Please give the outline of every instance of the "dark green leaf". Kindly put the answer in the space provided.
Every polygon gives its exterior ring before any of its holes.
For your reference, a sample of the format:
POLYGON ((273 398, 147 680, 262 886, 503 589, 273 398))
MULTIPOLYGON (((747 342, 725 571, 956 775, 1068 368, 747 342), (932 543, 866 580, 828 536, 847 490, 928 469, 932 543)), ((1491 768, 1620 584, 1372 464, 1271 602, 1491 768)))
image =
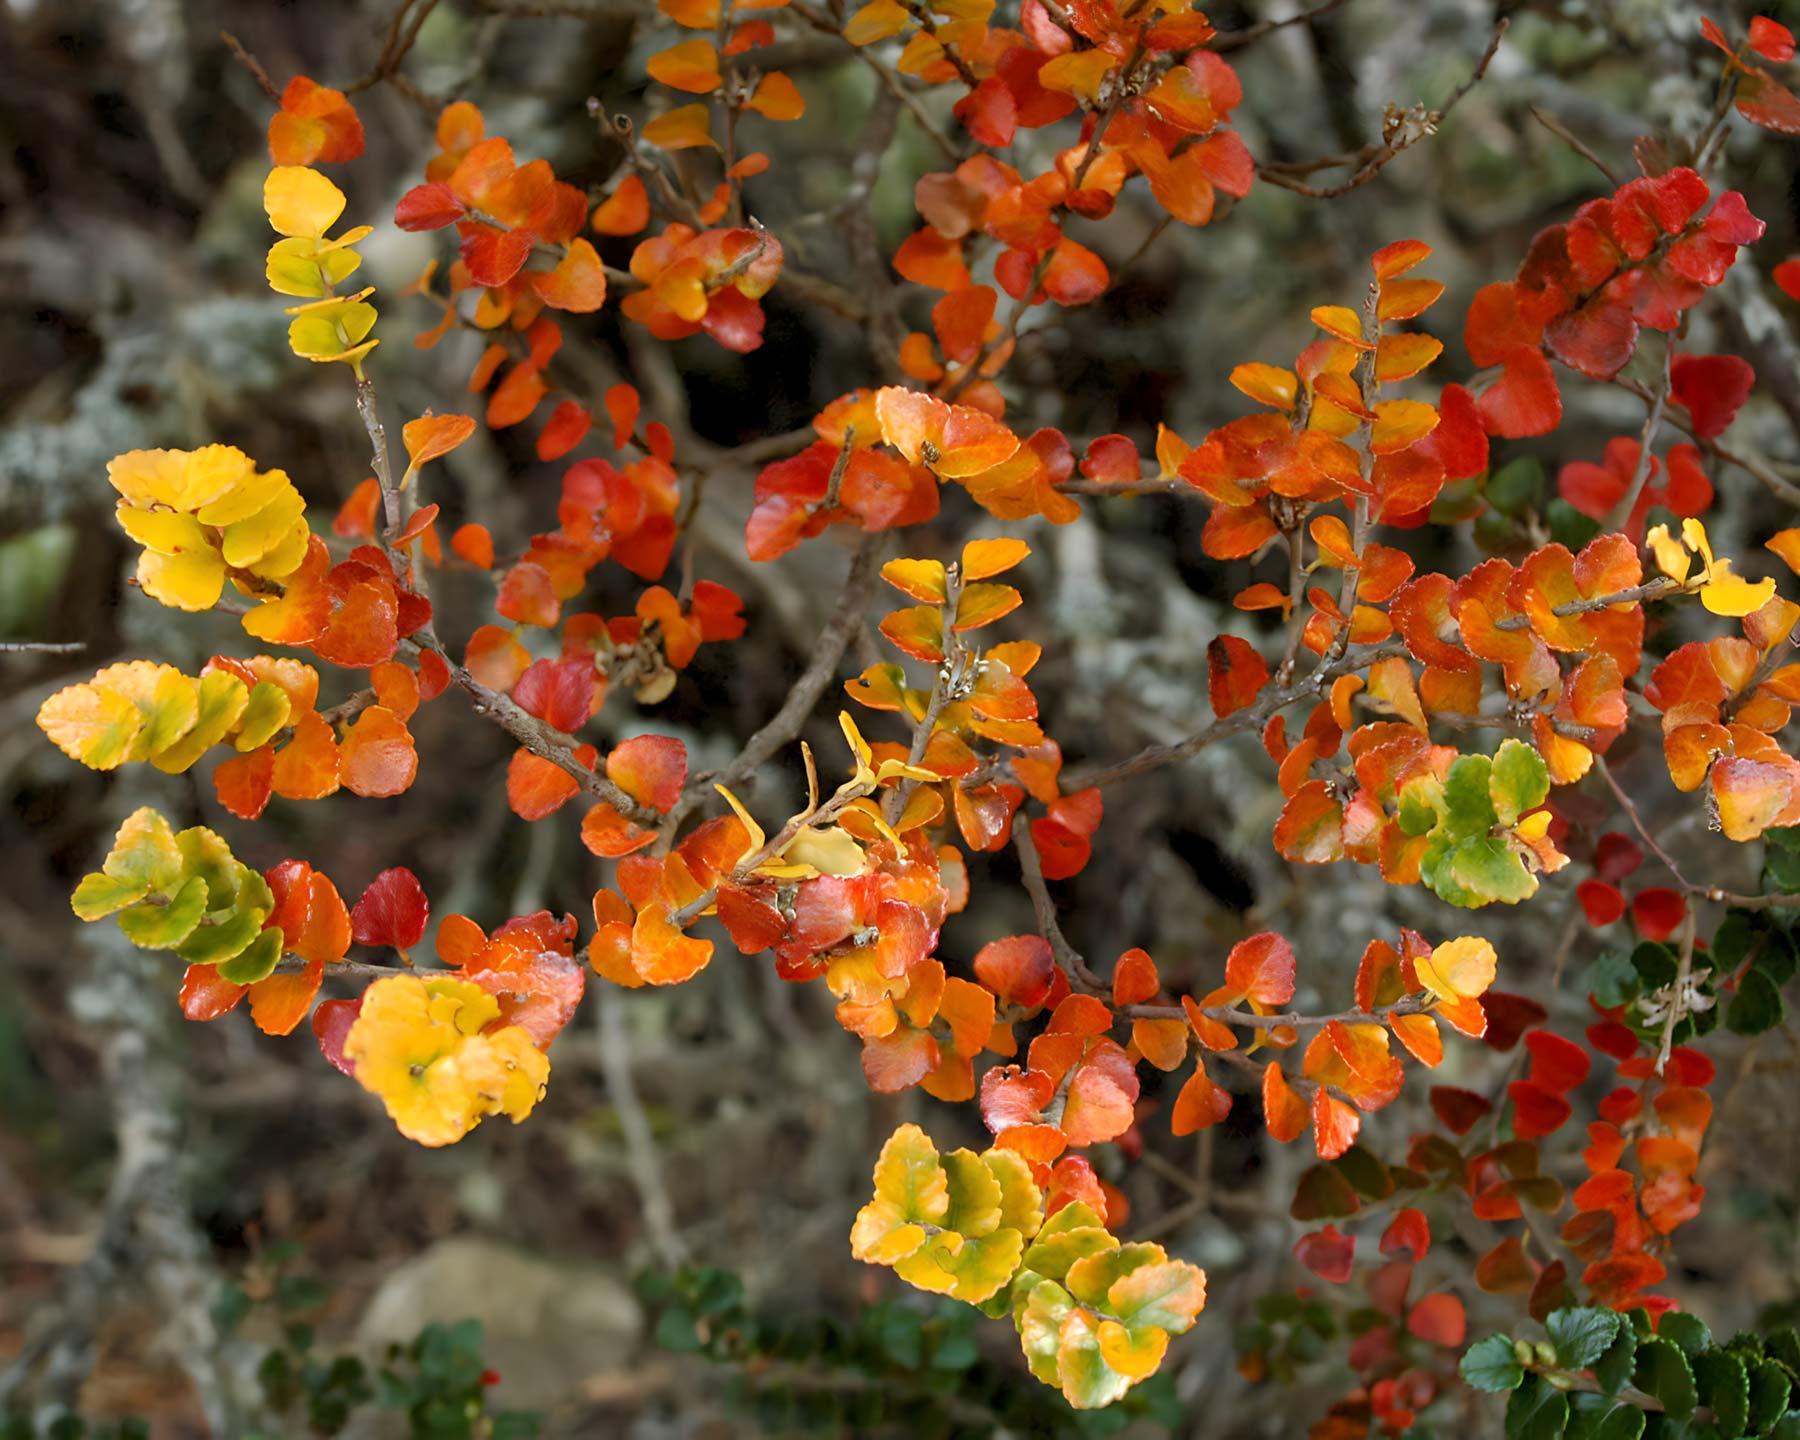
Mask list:
MULTIPOLYGON (((1674 1419, 1687 1419, 1697 1405, 1697 1391, 1693 1374, 1686 1355, 1672 1340, 1659 1335, 1643 1339, 1638 1346, 1633 1378, 1636 1387, 1661 1401, 1667 1414, 1674 1419)), ((1664 1316, 1665 1329, 1668 1320, 1676 1311, 1664 1316)))
POLYGON ((1588 1393, 1570 1394, 1570 1417, 1565 1434, 1566 1440, 1638 1440, 1645 1428, 1647 1418, 1641 1409, 1605 1396, 1588 1393))
POLYGON ((1690 1360, 1711 1346, 1712 1340, 1709 1328, 1697 1317, 1685 1311, 1670 1311, 1663 1316, 1658 1329, 1659 1336, 1676 1344, 1690 1360))
POLYGON ((1591 1367, 1604 1392, 1609 1395, 1616 1394, 1630 1381, 1634 1367, 1638 1337, 1632 1325, 1620 1322, 1617 1335, 1606 1350, 1593 1363, 1591 1367))
POLYGON ((1567 1395, 1549 1385, 1543 1376, 1532 1374, 1510 1395, 1505 1417, 1505 1440, 1558 1440, 1564 1433, 1569 1411, 1567 1395))
POLYGON ((1760 1359, 1748 1363, 1748 1391, 1749 1405, 1748 1428, 1754 1433, 1761 1433, 1772 1425, 1787 1409, 1791 1386, 1787 1372, 1776 1362, 1760 1359))
POLYGON ((1545 516, 1549 523, 1551 539, 1563 545, 1573 552, 1577 552, 1601 532, 1601 526, 1559 497, 1549 501, 1545 509, 1545 516))
POLYGON ((1748 1380, 1744 1364, 1738 1357, 1724 1350, 1709 1349, 1695 1356, 1692 1361, 1700 1402, 1712 1410, 1713 1420, 1723 1435, 1736 1436, 1743 1432, 1747 1424, 1749 1409, 1748 1380))
POLYGON ((1613 1310, 1597 1307, 1571 1307, 1554 1311, 1545 1322, 1549 1338, 1556 1351, 1558 1364, 1569 1370, 1584 1369, 1595 1363, 1613 1341, 1619 1331, 1619 1318, 1613 1310))
POLYGON ((1725 1024, 1732 1032, 1744 1035, 1762 1034, 1780 1024, 1784 1016, 1785 1006, 1780 988, 1762 970, 1752 967, 1742 978, 1726 1012, 1725 1024))
POLYGON ((1494 508, 1509 516, 1520 516, 1538 508, 1546 482, 1543 466, 1535 457, 1525 456, 1511 461, 1489 476, 1485 489, 1486 497, 1494 508))

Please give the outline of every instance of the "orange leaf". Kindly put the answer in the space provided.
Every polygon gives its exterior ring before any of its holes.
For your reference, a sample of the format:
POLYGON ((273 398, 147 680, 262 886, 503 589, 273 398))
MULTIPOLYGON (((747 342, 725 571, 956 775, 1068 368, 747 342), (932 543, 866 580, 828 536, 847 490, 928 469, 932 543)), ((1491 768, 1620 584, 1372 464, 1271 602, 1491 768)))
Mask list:
POLYGON ((1201 1064, 1197 1064, 1194 1072, 1178 1094, 1171 1113, 1171 1132, 1178 1137, 1209 1128, 1227 1118, 1232 1104, 1231 1096, 1212 1081, 1201 1064))
POLYGON ((672 88, 695 94, 709 94, 721 84, 717 54, 711 42, 697 38, 681 42, 650 57, 645 68, 651 78, 672 88))
POLYGON ((1209 696, 1215 716, 1222 718, 1244 708, 1253 701, 1270 679, 1269 668, 1258 651, 1244 639, 1229 635, 1218 635, 1208 644, 1209 696))
POLYGON ((384 797, 400 794, 410 787, 416 773, 418 759, 412 736, 401 718, 381 705, 366 708, 347 731, 340 746, 339 773, 342 784, 353 793, 367 797, 384 797))
POLYGON ((704 146, 717 147, 710 134, 710 117, 708 107, 703 103, 695 103, 676 108, 648 122, 641 132, 643 141, 665 150, 677 150, 704 146))
POLYGON ((570 240, 563 260, 550 272, 528 271, 528 278, 534 290, 550 307, 573 313, 590 313, 601 308, 607 293, 607 279, 604 266, 591 243, 583 238, 577 237, 570 240))
POLYGON ((1279 1064, 1272 1061, 1264 1069, 1262 1088, 1266 1127, 1271 1136, 1281 1142, 1291 1142, 1304 1133, 1308 1118, 1307 1104, 1288 1082, 1279 1064))
POLYGON ((679 798, 687 776, 687 753, 684 743, 675 737, 644 735, 623 741, 607 756, 606 775, 636 801, 664 813, 670 810, 679 798))
POLYGON ((402 429, 403 441, 409 457, 409 468, 416 470, 430 461, 453 451, 473 434, 477 424, 472 417, 456 414, 436 415, 428 414, 405 424, 402 429))
POLYGON ((339 788, 339 747, 330 725, 313 710, 302 712, 296 723, 294 738, 275 755, 271 781, 274 792, 288 799, 318 799, 335 793, 339 788))

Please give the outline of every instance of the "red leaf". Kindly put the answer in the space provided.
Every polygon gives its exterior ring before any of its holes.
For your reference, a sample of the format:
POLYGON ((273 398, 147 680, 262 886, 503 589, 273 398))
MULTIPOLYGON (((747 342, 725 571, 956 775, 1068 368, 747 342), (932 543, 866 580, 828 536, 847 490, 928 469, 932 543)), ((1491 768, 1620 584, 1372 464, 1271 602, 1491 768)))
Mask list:
POLYGON ((1232 635, 1218 635, 1208 644, 1209 696, 1215 716, 1222 718, 1250 705, 1270 679, 1271 673, 1261 654, 1245 640, 1232 635))
POLYGON ((1758 16, 1751 19, 1748 35, 1750 48, 1764 58, 1776 63, 1785 63, 1792 60, 1795 54, 1795 37, 1787 27, 1765 16, 1758 16))
POLYGON ((1437 1086, 1429 1090, 1429 1101, 1434 1112, 1447 1129, 1459 1136, 1467 1134, 1493 1108, 1486 1098, 1473 1092, 1453 1087, 1437 1086))
POLYGON ((1479 998, 1487 1019, 1487 1028, 1482 1037, 1483 1043, 1496 1050, 1505 1051, 1512 1049, 1526 1030, 1547 1018, 1547 1011, 1537 1002, 1526 997, 1490 989, 1479 998))
POLYGON ((1616 887, 1600 880, 1587 879, 1577 887, 1576 895, 1590 925, 1599 928, 1614 923, 1624 912, 1626 903, 1623 893, 1616 887))
POLYGON ((1679 928, 1686 916, 1687 910, 1686 900, 1679 892, 1665 888, 1650 888, 1639 892, 1631 902, 1633 922, 1644 939, 1660 942, 1665 940, 1679 928))
POLYGON ((1392 1254, 1401 1249, 1410 1250, 1414 1261, 1423 1260, 1430 1249, 1430 1229, 1425 1217, 1418 1209, 1407 1207, 1398 1212, 1382 1236, 1379 1247, 1382 1254, 1392 1254))
POLYGON ((1531 1065, 1528 1076, 1529 1081, 1559 1095, 1567 1094, 1586 1080, 1591 1067, 1589 1057, 1579 1045, 1547 1030, 1534 1030, 1524 1039, 1531 1056, 1531 1065))
POLYGON ((191 1021, 203 1022, 218 1018, 235 1008, 246 992, 247 987, 220 978, 217 965, 190 965, 185 972, 179 993, 179 1003, 184 1017, 191 1021))
POLYGON ((1519 345, 1506 353, 1500 378, 1479 397, 1477 407, 1484 428, 1491 435, 1506 438, 1521 438, 1548 433, 1560 423, 1562 411, 1560 393, 1548 360, 1536 349, 1519 345))
POLYGON ((1671 364, 1671 400, 1689 410, 1695 436, 1702 440, 1714 438, 1727 429, 1750 394, 1755 382, 1755 371, 1748 362, 1735 355, 1682 355, 1675 356, 1671 364))
POLYGON ((396 205, 395 222, 400 229, 414 232, 440 229, 462 218, 466 208, 447 185, 440 181, 417 186, 407 192, 396 205))
POLYGON ((429 914, 429 902, 415 875, 403 866, 382 871, 366 888, 352 912, 352 932, 356 943, 373 946, 385 946, 404 951, 416 946, 422 938, 429 914))
POLYGON ((1439 1292, 1424 1297, 1412 1309, 1407 1319, 1407 1329, 1419 1339, 1447 1348, 1459 1348, 1464 1342, 1467 1326, 1464 1305, 1455 1295, 1439 1292))
POLYGON ((1328 1225, 1320 1231, 1302 1237, 1294 1247, 1294 1255, 1304 1266, 1322 1279, 1335 1284, 1347 1283, 1353 1274, 1355 1237, 1341 1234, 1334 1225, 1328 1225))
POLYGON ((322 1053, 331 1064, 347 1076, 354 1076, 355 1067, 343 1054, 344 1043, 360 1012, 362 1000, 360 996, 354 999, 335 999, 322 1002, 315 1008, 312 1018, 312 1027, 322 1053))

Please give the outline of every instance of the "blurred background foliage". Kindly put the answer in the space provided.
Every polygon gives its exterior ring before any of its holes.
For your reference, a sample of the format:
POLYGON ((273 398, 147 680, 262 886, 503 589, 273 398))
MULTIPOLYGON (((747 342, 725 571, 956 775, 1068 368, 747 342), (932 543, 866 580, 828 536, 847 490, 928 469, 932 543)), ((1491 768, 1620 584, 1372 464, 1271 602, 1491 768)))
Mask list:
MULTIPOLYGON (((404 798, 277 805, 254 827, 223 817, 205 776, 101 776, 66 762, 30 723, 43 696, 114 658, 147 655, 189 669, 244 642, 230 618, 163 611, 125 587, 131 546, 111 522, 105 460, 125 448, 229 442, 290 475, 325 516, 368 474, 346 377, 293 362, 262 277, 265 98, 218 37, 229 28, 272 74, 346 86, 368 73, 396 0, 0 0, 0 638, 83 642, 79 656, 0 656, 7 724, 0 726, 0 1387, 40 1411, 75 1404, 100 1427, 143 1415, 156 1436, 255 1434, 259 1366, 293 1337, 225 1325, 215 1299, 275 1246, 301 1245, 319 1282, 308 1344, 367 1358, 418 1342, 422 1326, 476 1319, 501 1406, 541 1412, 546 1435, 727 1436, 816 1423, 828 1433, 1062 1433, 1072 1417, 1023 1373, 1009 1329, 968 1326, 849 1257, 845 1236, 881 1135, 916 1117, 945 1145, 980 1142, 975 1107, 870 1095, 821 987, 787 988, 762 964, 718 963, 680 990, 601 994, 555 1048, 551 1093, 532 1120, 435 1152, 404 1142, 368 1095, 324 1067, 305 1033, 273 1042, 240 1021, 188 1027, 174 1011, 175 972, 74 926, 63 898, 133 804, 220 827, 249 864, 311 858, 350 896, 386 865, 411 866, 443 913, 495 922, 540 907, 583 914, 601 873, 568 824, 517 822, 504 801, 505 737, 450 699, 419 714, 420 780, 404 798), (627 1132, 642 1121, 658 1164, 649 1178, 627 1132)), ((1358 190, 1324 203, 1264 185, 1205 230, 1166 227, 1136 194, 1096 234, 1118 282, 1102 301, 1033 331, 1007 375, 1012 423, 1151 440, 1160 420, 1192 439, 1248 408, 1224 380, 1240 360, 1287 364, 1311 336, 1309 308, 1359 298, 1369 252, 1394 238, 1424 238, 1450 293, 1426 325, 1448 342, 1436 380, 1467 379, 1457 320, 1478 285, 1511 274, 1534 231, 1610 187, 1532 112, 1549 113, 1627 176, 1635 139, 1698 129, 1719 69, 1686 0, 1540 0, 1503 6, 1513 24, 1487 76, 1441 127, 1358 190)), ((644 59, 663 43, 651 5, 630 0, 440 0, 394 83, 359 93, 369 153, 342 175, 382 311, 373 365, 390 417, 478 406, 463 390, 478 338, 457 333, 428 353, 409 342, 436 317, 400 293, 441 247, 382 222, 422 169, 438 104, 472 98, 497 132, 580 186, 603 186, 620 159, 587 103, 645 118, 644 59)), ((1142 944, 1175 990, 1206 988, 1227 945, 1254 928, 1281 927, 1302 957, 1300 1006, 1341 1003, 1366 938, 1438 920, 1437 902, 1349 865, 1297 875, 1267 842, 1280 797, 1250 738, 1111 792, 1094 862, 1064 890, 1070 940, 1100 961, 1142 944)), ((1228 606, 1249 571, 1201 557, 1201 505, 1144 497, 1103 501, 1065 529, 1037 528, 1009 633, 1042 640, 1044 720, 1071 760, 1111 758, 1188 733, 1204 710, 1206 641, 1221 628, 1254 629, 1228 606)), ((1268 1142, 1253 1104, 1184 1143, 1146 1121, 1147 1164, 1096 1157, 1133 1201, 1131 1229, 1209 1270, 1211 1306, 1140 1402, 1093 1424, 1143 1435, 1294 1436, 1348 1385, 1347 1372, 1295 1341, 1292 1386, 1253 1385, 1236 1373, 1230 1334, 1297 1281, 1287 1203, 1304 1156, 1268 1142)), ((1236 120, 1257 157, 1293 161, 1377 138, 1387 105, 1436 104, 1471 72, 1497 17, 1479 0, 1349 0, 1318 24, 1285 28, 1231 55, 1247 94, 1236 120)), ((752 628, 742 642, 708 647, 654 713, 615 700, 594 726, 601 745, 648 727, 685 739, 696 771, 722 763, 783 698, 843 567, 830 539, 760 568, 741 552, 753 470, 715 475, 703 506, 701 571, 745 594, 752 628)), ((603 311, 563 351, 593 391, 628 376, 674 432, 723 446, 793 428, 870 372, 862 336, 776 288, 764 348, 740 358, 702 338, 663 347, 603 311)), ((1795 1045, 1778 1033, 1755 1061, 1728 1062, 1702 1177, 1718 1198, 1682 1236, 1675 1288, 1723 1332, 1796 1295, 1796 1141, 1788 1118, 1795 1045)), ((805 119, 765 137, 777 164, 747 195, 803 269, 850 280, 842 204, 875 89, 871 73, 831 37, 787 31, 777 49, 809 101, 805 119)), ((1568 418, 1551 438, 1508 445, 1517 517, 1402 536, 1421 566, 1462 572, 1488 547, 1523 548, 1559 466, 1638 428, 1642 407, 1619 391, 1570 384, 1568 418)), ((481 431, 433 476, 448 522, 485 522, 504 548, 549 523, 563 466, 538 463, 528 433, 481 431)), ((1793 457, 1800 382, 1765 285, 1740 265, 1689 348, 1741 348, 1765 386, 1740 421, 1765 453, 1793 457)), ((1544 996, 1591 958, 1566 886, 1476 925, 1501 946, 1503 987, 1544 996)), ((1794 146, 1734 123, 1723 171, 1769 226, 1761 267, 1798 248, 1794 146)), ((1033 925, 1010 853, 978 862, 973 902, 943 932, 948 956, 1033 925)), ((912 185, 942 157, 904 115, 874 189, 880 242, 890 252, 915 224, 912 185)), ((1612 757, 1675 849, 1706 839, 1642 742, 1612 757)), ((1719 476, 1714 538, 1728 553, 1775 528, 1774 501, 1742 476, 1719 476)), ((943 515, 907 538, 909 553, 942 554, 991 520, 949 490, 943 515)), ((483 576, 442 580, 440 630, 455 644, 487 615, 483 576)), ((1447 1059, 1443 1083, 1491 1086, 1500 1062, 1467 1046, 1447 1059)), ((637 582, 602 566, 585 608, 628 613, 637 582)), ((1281 0, 1207 6, 1223 30, 1292 12, 1281 0)), ((800 793, 799 769, 784 758, 756 786, 768 805, 800 793)), ((1066 131, 1022 132, 1020 168, 1044 168, 1066 131)), ((1397 1156, 1424 1087, 1373 1126, 1397 1156)), ((1450 1232, 1435 1278, 1465 1277, 1478 1250, 1450 1232)), ((398 1414, 370 1412, 353 1433, 408 1433, 398 1414)), ((1475 1332, 1510 1309, 1468 1289, 1475 1332)), ((1552 1002, 1572 1022, 1585 1004, 1571 985, 1552 1002)), ((834 754, 829 704, 811 737, 834 754)), ((1754 12, 1716 3, 1729 29, 1754 12)), ((924 101, 948 129, 948 93, 924 101)))

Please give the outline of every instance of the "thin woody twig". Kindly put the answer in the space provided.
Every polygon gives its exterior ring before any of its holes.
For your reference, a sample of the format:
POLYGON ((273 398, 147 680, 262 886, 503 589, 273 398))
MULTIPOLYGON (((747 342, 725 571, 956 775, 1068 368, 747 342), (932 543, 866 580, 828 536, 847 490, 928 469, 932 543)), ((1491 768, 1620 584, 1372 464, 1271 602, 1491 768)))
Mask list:
POLYGON ((1325 0, 1313 8, 1281 19, 1263 20, 1238 31, 1222 32, 1213 38, 1208 48, 1221 53, 1242 48, 1277 30, 1291 26, 1309 24, 1322 19, 1346 4, 1349 0, 1325 0))
POLYGON ((220 30, 220 38, 240 65, 251 75, 268 98, 280 103, 280 92, 264 68, 235 35, 228 31, 220 30))
POLYGON ((1406 653, 1403 641, 1387 641, 1318 668, 1291 686, 1269 690, 1254 703, 1218 720, 1185 740, 1171 744, 1151 746, 1124 760, 1095 769, 1083 769, 1065 778, 1064 784, 1069 790, 1108 785, 1187 758, 1232 735, 1261 728, 1275 712, 1294 702, 1316 697, 1325 681, 1364 667, 1378 659, 1406 653))
POLYGON ((1532 104, 1529 108, 1531 114, 1537 121, 1600 171, 1614 189, 1619 188, 1622 183, 1612 169, 1583 141, 1554 116, 1532 104))
POLYGON ((1022 810, 1015 817, 1012 830, 1013 842, 1019 857, 1024 885, 1032 901, 1040 932, 1050 946, 1058 965, 1077 986, 1095 994, 1105 993, 1106 983, 1088 967, 1084 959, 1067 940, 1056 917, 1055 906, 1042 875, 1041 865, 1026 815, 1022 810))
POLYGON ((1308 198, 1321 199, 1337 198, 1369 182, 1393 159, 1435 131, 1438 124, 1483 79, 1511 22, 1503 16, 1495 25, 1487 47, 1468 79, 1456 88, 1437 109, 1426 111, 1418 106, 1392 123, 1391 133, 1357 151, 1321 157, 1310 161, 1257 164, 1257 174, 1266 181, 1308 198), (1350 179, 1331 186, 1312 186, 1297 177, 1321 170, 1354 166, 1350 179))
POLYGON ((1634 511, 1649 479, 1654 463, 1652 447, 1672 390, 1673 341, 1666 341, 1661 381, 1653 396, 1640 436, 1638 457, 1630 482, 1602 523, 1602 530, 1613 531, 1623 530, 1634 511))

